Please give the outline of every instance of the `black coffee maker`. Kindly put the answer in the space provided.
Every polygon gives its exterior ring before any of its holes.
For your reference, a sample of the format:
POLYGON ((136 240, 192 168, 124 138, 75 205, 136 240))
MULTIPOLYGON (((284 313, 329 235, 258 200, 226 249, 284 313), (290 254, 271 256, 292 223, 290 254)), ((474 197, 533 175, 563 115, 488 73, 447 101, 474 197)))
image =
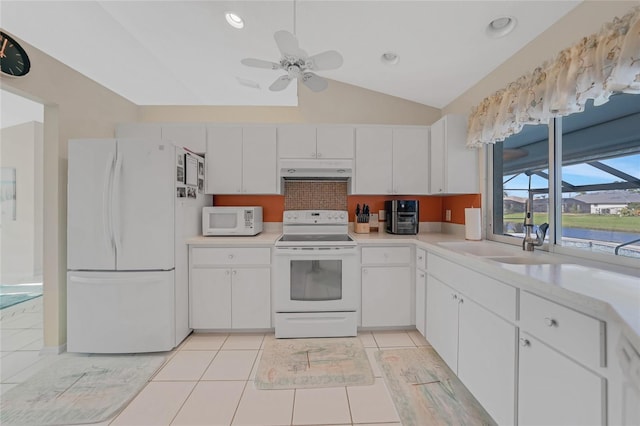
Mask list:
POLYGON ((386 229, 387 233, 395 234, 414 235, 419 232, 419 204, 418 200, 387 200, 385 203, 386 229))

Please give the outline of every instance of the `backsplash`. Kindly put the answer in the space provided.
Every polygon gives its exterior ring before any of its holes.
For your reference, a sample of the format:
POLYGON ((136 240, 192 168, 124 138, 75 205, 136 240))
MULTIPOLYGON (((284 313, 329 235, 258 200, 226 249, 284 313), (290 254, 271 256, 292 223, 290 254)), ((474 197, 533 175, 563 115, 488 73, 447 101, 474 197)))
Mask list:
POLYGON ((347 210, 347 182, 321 181, 284 181, 285 188, 284 192, 285 203, 284 210, 347 210))
MULTIPOLYGON (((418 199, 420 203, 420 222, 445 222, 445 210, 452 210, 451 224, 464 224, 464 208, 469 207, 479 207, 481 203, 481 194, 438 196, 414 196, 408 195, 402 196, 366 195, 346 195, 346 185, 344 187, 343 204, 337 209, 348 210, 352 221, 356 205, 365 203, 372 207, 370 212, 374 213, 384 208, 384 200, 396 198, 413 199, 418 199)), ((210 205, 225 206, 263 206, 263 217, 265 222, 282 222, 283 211, 290 206, 285 201, 286 197, 282 195, 214 195, 210 205)), ((317 190, 315 186, 319 183, 336 183, 334 182, 295 182, 314 185, 312 194, 310 196, 308 188, 302 197, 313 197, 320 201, 321 193, 330 192, 325 190, 317 190)), ((292 200, 293 205, 297 208, 319 208, 314 205, 310 207, 301 207, 301 200, 292 200)), ((333 194, 342 193, 342 190, 331 190, 333 194)), ((328 205, 320 205, 320 208, 333 208, 328 205)), ((316 202, 313 198, 310 202, 316 202)))

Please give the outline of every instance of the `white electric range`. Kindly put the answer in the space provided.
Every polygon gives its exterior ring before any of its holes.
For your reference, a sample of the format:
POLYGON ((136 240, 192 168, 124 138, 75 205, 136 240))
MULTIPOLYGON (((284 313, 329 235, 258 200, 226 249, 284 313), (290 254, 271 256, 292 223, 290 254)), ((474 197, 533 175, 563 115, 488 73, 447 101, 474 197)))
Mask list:
POLYGON ((275 242, 274 259, 274 282, 275 334, 277 338, 328 337, 355 336, 357 332, 357 313, 359 304, 360 278, 357 255, 357 244, 348 234, 348 215, 346 211, 324 210, 301 210, 299 211, 285 211, 283 217, 283 235, 275 242))

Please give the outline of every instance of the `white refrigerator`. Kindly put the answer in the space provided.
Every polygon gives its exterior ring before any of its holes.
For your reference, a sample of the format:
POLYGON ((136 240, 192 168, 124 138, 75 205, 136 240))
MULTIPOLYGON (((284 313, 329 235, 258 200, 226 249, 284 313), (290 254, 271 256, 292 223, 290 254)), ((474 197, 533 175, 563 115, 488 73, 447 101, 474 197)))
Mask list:
POLYGON ((188 250, 185 239, 200 234, 202 208, 205 204, 204 183, 204 159, 166 141, 127 139, 86 139, 69 141, 68 159, 67 312, 67 351, 72 352, 97 353, 132 353, 166 351, 176 347, 191 331, 188 325, 188 250))

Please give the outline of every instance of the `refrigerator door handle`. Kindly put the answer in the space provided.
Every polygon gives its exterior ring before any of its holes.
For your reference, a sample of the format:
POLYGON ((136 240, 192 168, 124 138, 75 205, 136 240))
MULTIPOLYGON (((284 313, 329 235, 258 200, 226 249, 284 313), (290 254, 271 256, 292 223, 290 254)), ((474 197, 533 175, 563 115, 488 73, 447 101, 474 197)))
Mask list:
POLYGON ((106 163, 105 176, 103 186, 103 195, 102 199, 103 205, 103 228, 104 234, 109 250, 113 250, 114 244, 112 224, 111 214, 112 215, 111 207, 110 190, 113 177, 114 159, 113 153, 110 153, 106 163))
POLYGON ((105 285, 105 283, 123 283, 128 286, 131 284, 137 284, 152 283, 157 282, 157 279, 153 277, 133 277, 129 276, 120 278, 99 278, 76 276, 70 276, 68 280, 79 284, 96 285, 105 285))
MULTIPOLYGON (((117 154, 116 159, 112 191, 111 194, 112 202, 111 200, 112 212, 112 225, 115 247, 117 252, 121 251, 120 218, 120 185, 122 170, 122 156, 117 154)), ((117 261, 116 263, 116 269, 117 267, 117 261)))

